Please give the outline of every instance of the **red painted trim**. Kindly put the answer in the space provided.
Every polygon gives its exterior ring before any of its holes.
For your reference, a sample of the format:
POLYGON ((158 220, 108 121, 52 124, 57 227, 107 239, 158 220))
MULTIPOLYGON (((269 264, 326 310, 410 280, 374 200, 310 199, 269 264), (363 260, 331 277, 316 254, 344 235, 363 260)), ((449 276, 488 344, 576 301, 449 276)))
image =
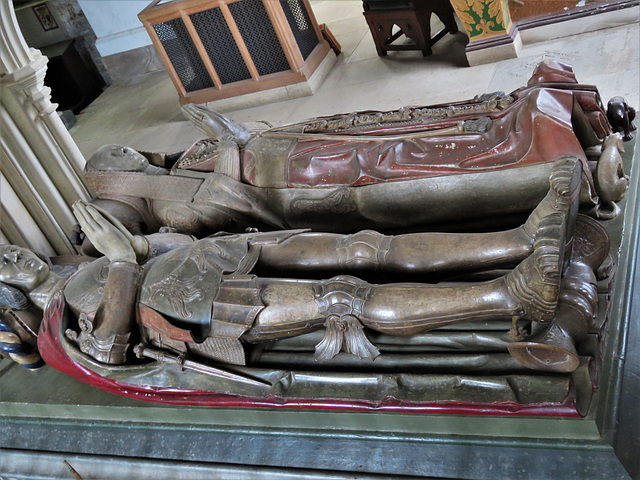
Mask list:
POLYGON ((253 397, 224 394, 212 392, 146 387, 119 382, 103 377, 75 362, 67 355, 60 341, 60 324, 65 305, 61 291, 53 296, 46 309, 38 338, 38 347, 42 357, 48 365, 83 382, 109 392, 146 401, 179 405, 225 407, 305 409, 316 409, 346 411, 372 411, 394 413, 477 415, 565 417, 579 417, 574 398, 567 398, 564 402, 557 404, 536 404, 524 405, 513 403, 498 403, 494 404, 445 401, 433 402, 406 402, 390 397, 378 402, 341 399, 309 399, 287 398, 275 396, 253 397))

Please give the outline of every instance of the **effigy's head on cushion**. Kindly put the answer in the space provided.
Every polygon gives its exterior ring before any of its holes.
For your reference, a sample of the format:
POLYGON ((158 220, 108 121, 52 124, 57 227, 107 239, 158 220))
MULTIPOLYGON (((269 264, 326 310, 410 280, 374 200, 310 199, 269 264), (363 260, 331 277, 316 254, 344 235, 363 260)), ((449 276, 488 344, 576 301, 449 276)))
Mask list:
POLYGON ((88 160, 86 168, 88 172, 101 171, 122 171, 143 172, 149 165, 148 160, 141 154, 135 150, 122 145, 113 144, 106 145, 97 150, 88 160))
POLYGON ((0 282, 30 291, 41 284, 46 280, 50 273, 48 263, 42 258, 30 250, 13 245, 0 245, 0 282))
POLYGON ((116 144, 109 144, 98 149, 88 160, 86 166, 86 172, 90 173, 95 172, 135 172, 151 174, 167 174, 165 170, 150 164, 149 160, 142 154, 132 148, 116 144))
POLYGON ((27 249, 13 245, 1 244, 0 249, 0 353, 26 368, 32 370, 42 367, 43 363, 36 347, 36 335, 42 319, 42 314, 39 308, 43 307, 42 297, 38 291, 46 291, 48 283, 51 277, 50 265, 47 259, 27 249))

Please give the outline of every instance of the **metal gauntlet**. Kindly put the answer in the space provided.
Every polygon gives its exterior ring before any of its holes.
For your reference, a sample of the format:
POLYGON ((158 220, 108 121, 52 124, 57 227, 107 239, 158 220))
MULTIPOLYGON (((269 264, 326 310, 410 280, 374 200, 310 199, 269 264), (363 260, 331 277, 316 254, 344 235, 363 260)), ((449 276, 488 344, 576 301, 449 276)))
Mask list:
POLYGON ((93 319, 85 314, 80 314, 78 321, 80 333, 68 328, 65 333, 68 338, 77 343, 81 351, 102 363, 111 364, 125 364, 135 313, 135 304, 138 289, 141 279, 141 269, 139 265, 127 262, 112 262, 109 267, 109 274, 99 306, 93 319))

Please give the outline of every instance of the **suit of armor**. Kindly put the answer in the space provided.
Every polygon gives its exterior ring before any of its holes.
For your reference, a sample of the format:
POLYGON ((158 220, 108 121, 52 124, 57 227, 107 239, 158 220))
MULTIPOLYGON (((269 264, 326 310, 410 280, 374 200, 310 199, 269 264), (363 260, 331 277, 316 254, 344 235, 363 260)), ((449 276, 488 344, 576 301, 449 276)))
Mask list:
MULTIPOLYGON (((178 342, 209 345, 211 357, 231 363, 245 363, 242 342, 257 343, 305 334, 325 327, 325 338, 317 345, 316 357, 329 360, 341 350, 366 358, 375 358, 379 353, 363 332, 365 328, 392 335, 412 335, 452 323, 496 317, 521 317, 545 323, 553 319, 558 300, 565 242, 574 227, 582 167, 576 158, 564 157, 555 164, 549 193, 521 228, 501 232, 460 234, 423 233, 387 236, 368 230, 351 235, 297 231, 220 235, 198 240, 178 234, 148 236, 146 260, 140 265, 129 261, 98 260, 76 274, 65 286, 65 298, 79 320, 80 333, 71 329, 66 333, 83 351, 102 363, 125 364, 133 328, 130 318, 137 317, 148 339, 160 346, 178 342), (435 272, 442 279, 447 274, 516 266, 510 273, 485 282, 457 283, 449 285, 413 283, 372 283, 348 274, 423 273, 435 272), (296 278, 295 273, 321 276, 326 280, 296 278)), ((87 209, 85 217, 98 215, 87 209)))
MULTIPOLYGON (((87 172, 87 179, 97 193, 100 206, 117 210, 130 221, 133 230, 152 232, 163 226, 200 237, 222 230, 239 232, 250 226, 262 229, 311 228, 322 231, 351 232, 369 228, 380 230, 421 228, 495 216, 530 212, 546 194, 551 166, 561 155, 573 155, 583 163, 582 205, 587 209, 599 209, 598 193, 588 160, 598 160, 598 147, 611 131, 596 88, 577 84, 571 71, 549 62, 540 65, 528 86, 507 95, 500 92, 479 96, 470 101, 426 107, 407 107, 391 112, 361 112, 314 119, 295 124, 263 130, 253 135, 218 133, 218 137, 200 141, 181 155, 168 174, 159 176, 138 172, 87 172)), ((214 114, 192 106, 187 111, 201 120, 214 114)), ((204 129, 213 136, 219 132, 204 129)))

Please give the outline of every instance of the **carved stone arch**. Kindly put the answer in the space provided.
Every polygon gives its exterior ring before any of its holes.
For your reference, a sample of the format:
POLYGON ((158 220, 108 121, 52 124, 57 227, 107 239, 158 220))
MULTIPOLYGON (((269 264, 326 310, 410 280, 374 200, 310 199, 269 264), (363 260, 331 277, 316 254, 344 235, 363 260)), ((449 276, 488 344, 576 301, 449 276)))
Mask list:
POLYGON ((14 71, 27 64, 33 60, 31 52, 22 35, 18 26, 12 6, 11 0, 2 0, 0 3, 0 75, 4 75, 14 71))

